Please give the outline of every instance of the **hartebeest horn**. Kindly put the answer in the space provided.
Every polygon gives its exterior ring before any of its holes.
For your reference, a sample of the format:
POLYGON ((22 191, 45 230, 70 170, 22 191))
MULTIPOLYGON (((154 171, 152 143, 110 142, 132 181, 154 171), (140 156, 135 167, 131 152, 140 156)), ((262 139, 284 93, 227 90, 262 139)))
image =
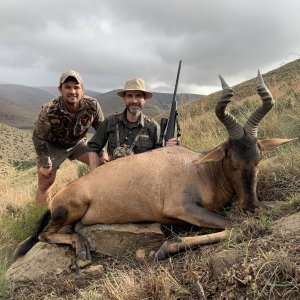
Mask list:
POLYGON ((270 110, 273 106, 275 102, 273 98, 271 93, 266 86, 261 74, 259 70, 258 69, 257 82, 257 91, 263 102, 261 106, 256 109, 250 116, 247 121, 244 127, 245 132, 250 136, 256 138, 257 136, 258 125, 259 123, 263 118, 270 110))
POLYGON ((231 98, 233 95, 233 91, 228 85, 223 78, 219 75, 220 80, 222 85, 223 92, 221 97, 216 106, 215 111, 216 115, 220 121, 224 124, 229 134, 229 138, 232 139, 237 139, 243 136, 244 135, 244 131, 242 127, 238 122, 235 117, 226 111, 226 107, 229 102, 231 102, 231 98))

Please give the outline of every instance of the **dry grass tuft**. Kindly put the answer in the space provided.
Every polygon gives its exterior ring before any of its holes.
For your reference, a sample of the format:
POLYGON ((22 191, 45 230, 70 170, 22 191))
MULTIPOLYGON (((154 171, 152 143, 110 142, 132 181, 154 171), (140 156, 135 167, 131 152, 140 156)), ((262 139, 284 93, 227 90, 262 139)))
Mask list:
POLYGON ((283 200, 290 197, 294 194, 300 192, 300 159, 299 142, 296 141, 288 146, 284 146, 270 154, 270 157, 262 161, 260 165, 260 172, 258 178, 258 184, 257 188, 258 198, 262 201, 272 201, 283 200))
MULTIPOLYGON (((257 298, 261 298, 268 297, 268 299, 277 299, 281 297, 281 299, 297 299, 293 297, 300 294, 300 265, 299 261, 295 260, 295 255, 291 256, 283 247, 278 250, 271 249, 273 250, 266 252, 260 250, 260 267, 255 274, 254 281, 252 287, 257 298)), ((299 249, 298 250, 299 255, 299 249)))
POLYGON ((172 271, 162 266, 156 270, 152 268, 148 268, 145 270, 132 270, 118 271, 114 274, 109 274, 104 281, 104 285, 107 295, 107 299, 122 300, 156 299, 167 299, 165 300, 178 299, 179 296, 189 295, 189 291, 183 286, 172 271))

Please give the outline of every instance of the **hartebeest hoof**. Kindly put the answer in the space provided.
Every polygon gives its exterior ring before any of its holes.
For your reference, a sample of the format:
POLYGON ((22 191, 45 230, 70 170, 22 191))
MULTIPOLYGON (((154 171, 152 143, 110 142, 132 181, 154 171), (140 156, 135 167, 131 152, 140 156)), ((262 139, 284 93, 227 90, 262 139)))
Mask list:
POLYGON ((90 260, 91 258, 90 250, 90 246, 89 242, 84 236, 77 232, 78 233, 74 233, 73 236, 75 242, 76 256, 77 260, 90 260))
POLYGON ((154 257, 155 257, 155 260, 162 260, 168 258, 170 253, 169 252, 168 241, 165 241, 160 248, 156 253, 154 257))
POLYGON ((91 256, 89 251, 82 251, 77 255, 77 259, 82 260, 87 260, 91 259, 91 256))
POLYGON ((92 261, 90 260, 92 259, 86 260, 77 259, 76 262, 76 266, 80 269, 84 268, 90 265, 91 265, 92 261))

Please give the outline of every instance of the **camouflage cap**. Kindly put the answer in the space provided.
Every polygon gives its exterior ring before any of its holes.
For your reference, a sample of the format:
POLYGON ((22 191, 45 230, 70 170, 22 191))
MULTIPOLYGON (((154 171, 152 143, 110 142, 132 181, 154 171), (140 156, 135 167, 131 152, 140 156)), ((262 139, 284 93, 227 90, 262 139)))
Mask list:
POLYGON ((64 83, 68 77, 74 77, 77 81, 79 84, 83 84, 83 82, 80 74, 77 72, 73 70, 69 70, 65 72, 61 75, 60 80, 60 85, 64 83))

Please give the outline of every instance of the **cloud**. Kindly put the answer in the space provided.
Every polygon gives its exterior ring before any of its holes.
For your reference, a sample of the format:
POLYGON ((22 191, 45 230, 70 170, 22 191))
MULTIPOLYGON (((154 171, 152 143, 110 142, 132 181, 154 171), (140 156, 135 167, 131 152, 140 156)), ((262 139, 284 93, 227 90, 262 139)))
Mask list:
POLYGON ((86 88, 101 91, 106 91, 123 87, 125 81, 130 78, 141 77, 145 79, 147 84, 156 91, 172 92, 179 60, 183 59, 178 92, 207 93, 219 89, 218 74, 222 74, 226 79, 232 85, 255 76, 258 68, 264 73, 284 62, 298 58, 300 51, 300 42, 298 38, 300 31, 298 14, 300 7, 300 2, 296 0, 242 0, 215 1, 205 0, 151 0, 112 0, 108 1, 78 0, 69 1, 65 0, 29 0, 25 1, 13 0, 1 0, 0 5, 0 35, 1 39, 0 50, 0 82, 5 82, 36 86, 43 85, 57 85, 59 75, 67 69, 75 69, 82 73, 86 88))

